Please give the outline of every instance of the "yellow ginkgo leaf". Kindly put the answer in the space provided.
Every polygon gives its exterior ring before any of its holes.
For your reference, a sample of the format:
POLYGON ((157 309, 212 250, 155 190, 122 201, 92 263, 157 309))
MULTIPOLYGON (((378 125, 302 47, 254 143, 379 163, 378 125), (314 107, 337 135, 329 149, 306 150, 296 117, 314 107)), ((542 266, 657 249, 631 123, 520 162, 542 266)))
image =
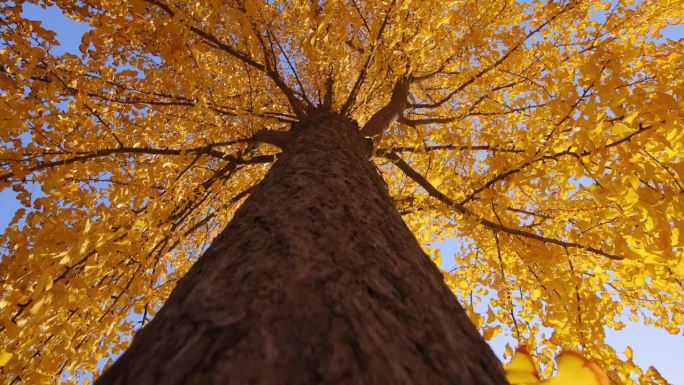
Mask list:
POLYGON ((598 365, 575 352, 563 352, 557 357, 558 369, 558 373, 556 377, 544 381, 543 384, 548 385, 606 385, 610 384, 608 377, 598 365))
POLYGON ((507 378, 512 385, 596 385, 608 385, 610 382, 607 376, 600 367, 593 362, 587 359, 578 353, 569 351, 563 352, 557 356, 558 371, 555 377, 544 380, 540 380, 535 366, 529 353, 523 349, 518 349, 514 355, 510 363, 505 366, 505 370, 507 378))
POLYGON ((6 365, 13 356, 13 354, 8 352, 4 350, 0 350, 0 367, 2 367, 6 365))
POLYGON ((518 348, 515 353, 510 363, 505 366, 505 370, 507 378, 511 384, 515 385, 518 384, 535 384, 540 383, 540 381, 537 370, 531 357, 527 351, 522 348, 518 348))

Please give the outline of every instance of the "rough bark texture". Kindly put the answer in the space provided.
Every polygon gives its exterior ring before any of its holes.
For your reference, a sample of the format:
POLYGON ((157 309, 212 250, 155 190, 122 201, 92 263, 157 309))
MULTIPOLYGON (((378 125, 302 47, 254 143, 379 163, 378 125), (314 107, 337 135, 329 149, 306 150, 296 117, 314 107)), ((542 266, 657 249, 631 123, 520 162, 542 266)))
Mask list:
POLYGON ((355 123, 331 113, 318 113, 293 129, 293 141, 221 234, 178 285, 160 312, 136 337, 127 352, 97 381, 97 385, 114 384, 407 384, 448 384, 471 385, 507 384, 499 363, 444 283, 441 275, 420 247, 391 202, 384 182, 368 159, 369 147, 355 123))

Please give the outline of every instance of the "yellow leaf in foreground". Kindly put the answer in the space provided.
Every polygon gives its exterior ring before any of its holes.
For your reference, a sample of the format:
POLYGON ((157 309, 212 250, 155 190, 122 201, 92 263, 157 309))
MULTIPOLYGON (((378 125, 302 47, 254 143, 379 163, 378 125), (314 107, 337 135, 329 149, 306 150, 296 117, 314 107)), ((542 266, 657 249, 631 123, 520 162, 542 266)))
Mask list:
POLYGON ((511 362, 505 367, 506 375, 510 383, 514 385, 532 385, 536 384, 553 385, 608 385, 610 382, 607 376, 599 366, 575 352, 563 352, 557 356, 558 371, 556 377, 541 381, 538 377, 536 368, 529 354, 525 350, 519 349, 515 354, 511 362))
POLYGON ((548 385, 607 385, 610 383, 608 378, 601 368, 593 362, 574 352, 563 352, 557 357, 558 367, 558 376, 543 382, 548 385))
POLYGON ((13 354, 3 350, 0 350, 0 367, 2 367, 6 365, 13 356, 13 354))
POLYGON ((505 366, 505 370, 507 378, 511 384, 515 385, 518 384, 534 384, 541 383, 534 363, 530 355, 523 349, 518 348, 515 353, 510 363, 505 366))

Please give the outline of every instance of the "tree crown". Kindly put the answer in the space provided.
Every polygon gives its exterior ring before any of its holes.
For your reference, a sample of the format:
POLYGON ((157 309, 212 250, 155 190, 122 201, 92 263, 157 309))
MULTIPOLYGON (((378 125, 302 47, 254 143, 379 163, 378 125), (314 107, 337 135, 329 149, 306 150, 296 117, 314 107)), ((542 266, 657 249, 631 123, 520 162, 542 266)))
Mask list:
POLYGON ((680 1, 470 1, 387 0, 186 2, 177 0, 93 1, 51 1, 67 15, 92 27, 83 37, 79 54, 52 55, 55 33, 22 16, 23 0, 3 3, 0 28, 0 110, 3 120, 0 135, 0 188, 14 188, 23 205, 2 236, 0 307, 3 377, 32 383, 58 376, 77 378, 81 372, 94 370, 99 359, 121 352, 132 333, 149 319, 179 279, 221 229, 282 149, 291 125, 320 110, 334 111, 359 123, 363 134, 374 140, 373 156, 404 219, 438 263, 440 255, 428 245, 450 237, 462 240, 455 267, 444 276, 487 339, 509 329, 519 344, 535 350, 537 362, 551 374, 553 356, 561 349, 578 349, 601 365, 616 383, 634 383, 634 378, 659 378, 655 370, 644 371, 603 342, 604 328, 623 328, 625 316, 681 334, 684 321, 684 213, 683 42, 660 39, 659 30, 684 18, 680 1), (474 310, 485 301, 486 315, 474 310))

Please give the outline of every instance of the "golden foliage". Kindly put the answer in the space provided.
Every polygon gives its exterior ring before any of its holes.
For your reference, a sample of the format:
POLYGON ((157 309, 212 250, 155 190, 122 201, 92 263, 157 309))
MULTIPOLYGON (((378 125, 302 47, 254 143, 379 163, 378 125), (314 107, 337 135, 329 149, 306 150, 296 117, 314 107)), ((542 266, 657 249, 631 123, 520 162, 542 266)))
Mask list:
POLYGON ((97 362, 122 352, 134 331, 147 321, 272 162, 279 149, 252 139, 259 130, 283 130, 318 107, 345 113, 362 124, 388 103, 397 85, 410 83, 407 103, 377 142, 375 158, 405 219, 423 245, 451 237, 463 240, 455 268, 444 276, 487 338, 511 329, 519 344, 532 347, 548 376, 558 350, 578 350, 606 370, 613 383, 634 384, 633 377, 660 378, 655 369, 645 372, 604 342, 605 328, 622 329, 625 316, 681 335, 684 322, 684 124, 684 42, 660 39, 662 28, 683 22, 684 11, 679 0, 638 1, 376 0, 295 1, 213 0, 49 1, 70 17, 90 25, 77 54, 52 55, 56 34, 21 16, 25 1, 1 2, 0 99, 0 188, 12 188, 23 205, 1 237, 0 318, 1 375, 9 383, 37 383, 59 378, 74 384, 84 372, 97 372, 97 362), (477 314, 476 304, 489 300, 487 314, 477 314))
POLYGON ((528 352, 523 349, 519 349, 515 353, 509 363, 505 366, 505 370, 507 378, 512 385, 533 385, 537 384, 556 385, 609 385, 610 381, 606 374, 594 363, 575 352, 566 351, 558 355, 556 359, 557 363, 556 375, 546 380, 540 380, 539 375, 532 359, 528 352))

